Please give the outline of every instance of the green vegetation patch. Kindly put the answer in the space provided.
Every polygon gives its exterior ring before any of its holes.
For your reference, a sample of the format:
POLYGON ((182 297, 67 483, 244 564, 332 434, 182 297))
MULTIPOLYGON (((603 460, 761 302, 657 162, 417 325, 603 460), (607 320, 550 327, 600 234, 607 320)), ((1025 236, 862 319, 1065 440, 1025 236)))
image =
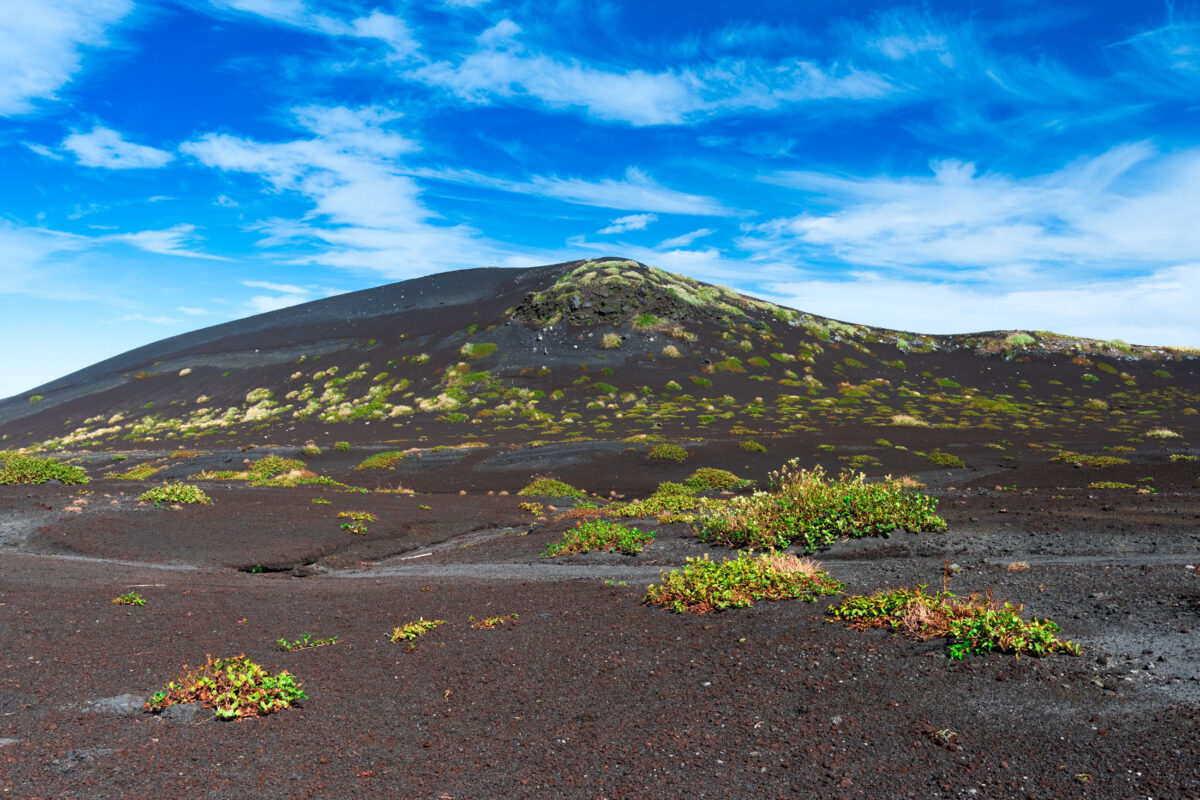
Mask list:
POLYGON ((146 502, 160 503, 209 504, 213 501, 198 487, 177 482, 151 488, 139 496, 139 500, 146 502))
POLYGON ((411 641, 447 622, 441 619, 427 620, 422 618, 401 626, 394 627, 390 637, 390 642, 411 641))
POLYGON ((66 485, 86 484, 90 481, 82 467, 66 464, 56 459, 27 456, 14 453, 0 453, 0 485, 31 484, 42 484, 54 480, 66 485))
POLYGON ((355 467, 356 470, 373 470, 392 469, 400 461, 406 457, 406 453, 402 451, 391 451, 373 455, 366 458, 355 467))
POLYGON ((1115 456, 1099 455, 1089 455, 1063 450, 1051 461, 1068 463, 1077 467, 1095 467, 1099 468, 1117 466, 1130 463, 1128 459, 1115 456))
POLYGON ((666 443, 661 443, 653 446, 647 453, 647 458, 653 460, 660 460, 671 461, 680 463, 685 462, 689 455, 686 449, 677 445, 666 443))
POLYGON ((945 522, 935 514, 937 503, 936 499, 908 490, 901 482, 889 478, 875 483, 867 483, 863 474, 842 473, 836 480, 830 480, 821 466, 808 470, 799 467, 799 459, 793 459, 770 476, 772 491, 724 500, 705 499, 701 507, 701 538, 709 542, 736 547, 784 548, 796 542, 809 549, 826 545, 844 537, 887 536, 897 528, 915 531, 939 531, 945 529, 945 522))
POLYGON ((691 521, 691 517, 682 516, 700 506, 700 499, 692 487, 672 482, 662 482, 652 495, 646 498, 625 503, 617 503, 604 508, 605 513, 632 518, 657 517, 662 521, 691 521))
POLYGON ((266 715, 289 707, 306 697, 294 675, 285 670, 273 675, 243 655, 227 658, 213 658, 210 654, 205 665, 190 670, 185 664, 181 675, 168 683, 164 689, 154 693, 145 708, 153 712, 159 712, 171 705, 199 702, 204 706, 213 708, 218 719, 233 719, 266 715))
POLYGON ((571 497, 577 499, 585 498, 587 493, 557 479, 542 477, 534 480, 518 492, 519 496, 571 497))
POLYGON ((700 558, 688 558, 682 569, 662 573, 663 584, 649 586, 642 603, 663 606, 677 613, 702 613, 749 606, 760 600, 802 599, 811 603, 817 596, 837 594, 843 590, 843 585, 830 577, 813 561, 788 554, 771 553, 755 556, 742 552, 737 558, 725 560, 719 563, 711 561, 706 554, 700 558))
POLYGON ((478 343, 468 343, 463 345, 460 351, 462 357, 470 359, 476 359, 485 357, 494 353, 497 349, 497 344, 490 342, 482 342, 478 343))
POLYGON ((1056 652, 1079 654, 1080 645, 1058 638, 1059 626, 1050 620, 1032 617, 1027 621, 1020 616, 1023 606, 997 602, 990 597, 972 596, 961 598, 947 591, 927 594, 922 586, 915 589, 903 588, 870 596, 852 596, 828 611, 834 619, 850 622, 853 629, 883 627, 917 640, 946 637, 950 642, 949 654, 951 658, 960 658, 970 653, 1000 652, 1041 656, 1056 652))
POLYGON ((683 483, 694 491, 717 490, 737 490, 749 487, 753 481, 739 478, 732 472, 718 468, 702 467, 696 470, 683 483))
POLYGON ((1096 481, 1088 484, 1088 489, 1137 489, 1136 485, 1131 483, 1115 481, 1096 481))
POLYGON ((739 448, 747 452, 758 453, 765 453, 766 449, 765 446, 755 440, 747 439, 739 442, 739 448))
POLYGON ((123 472, 106 472, 103 477, 122 480, 145 480, 152 476, 163 469, 163 465, 143 464, 123 472))
POLYGON ((646 545, 654 540, 656 532, 645 532, 603 519, 577 523, 575 528, 564 533, 561 542, 548 544, 543 557, 550 557, 594 551, 604 551, 617 552, 628 555, 634 555, 642 551, 646 545))
POLYGON ((953 468, 965 468, 965 463, 959 457, 952 454, 940 451, 931 451, 925 455, 926 460, 931 464, 942 467, 953 468))
POLYGON ((117 605, 140 606, 146 605, 146 601, 143 596, 135 592, 130 592, 112 599, 112 603, 117 605))

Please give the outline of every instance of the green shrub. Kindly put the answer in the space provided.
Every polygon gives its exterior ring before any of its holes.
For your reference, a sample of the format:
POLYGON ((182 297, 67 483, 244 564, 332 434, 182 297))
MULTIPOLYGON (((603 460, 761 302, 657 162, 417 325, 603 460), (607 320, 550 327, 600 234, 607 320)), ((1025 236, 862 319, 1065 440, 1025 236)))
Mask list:
POLYGON ((931 451, 924 456, 928 462, 937 466, 952 468, 964 468, 965 464, 960 458, 954 455, 940 451, 931 451))
POLYGON ((497 349, 497 344, 489 342, 483 342, 479 343, 468 343, 463 345, 460 352, 463 358, 474 359, 485 357, 494 353, 497 349))
POLYGON ((664 517, 678 517, 699 507, 700 499, 692 488, 679 483, 663 482, 652 495, 646 498, 625 503, 612 504, 604 509, 605 513, 626 517, 639 518, 654 516, 667 521, 664 517))
POLYGON ((549 557, 594 551, 612 551, 630 555, 634 555, 642 551, 645 545, 654 540, 655 532, 645 532, 603 519, 577 523, 575 528, 564 533, 561 542, 548 544, 543 557, 549 557))
POLYGON ((432 620, 426 620, 422 618, 404 625, 395 627, 390 635, 390 642, 411 641, 445 623, 447 621, 438 619, 432 620))
POLYGON ((896 529, 938 531, 945 529, 945 522, 935 514, 937 499, 909 491, 899 482, 889 478, 875 483, 866 483, 863 474, 842 473, 837 480, 829 480, 820 465, 808 471, 799 467, 799 459, 793 459, 770 476, 772 491, 724 500, 704 500, 700 536, 707 541, 734 547, 784 548, 795 542, 808 549, 824 546, 844 537, 886 536, 896 529))
POLYGON ((147 502, 162 503, 207 504, 213 502, 202 490, 195 486, 175 482, 152 488, 140 495, 139 500, 147 502))
POLYGON ((109 478, 127 480, 145 480, 152 476, 163 469, 163 465, 148 464, 143 464, 121 473, 113 472, 108 472, 104 473, 104 477, 109 478))
POLYGON ((817 596, 841 593, 843 585, 830 577, 811 560, 797 558, 789 554, 762 554, 757 556, 741 553, 738 557, 717 563, 710 560, 706 554, 700 558, 688 558, 682 570, 661 573, 663 584, 649 586, 642 603, 664 606, 678 613, 702 613, 752 605, 755 601, 801 598, 811 603, 817 596))
POLYGON ((248 480, 255 481, 267 480, 292 471, 306 469, 305 465, 302 461, 295 459, 288 459, 273 455, 269 455, 254 462, 247 470, 248 480))
POLYGON ((654 460, 661 460, 672 461, 681 463, 685 461, 689 455, 687 450, 680 446, 666 443, 663 443, 652 446, 647 454, 647 458, 654 460))
POLYGON ((1080 645, 1058 638, 1059 628, 1053 621, 1033 617, 1027 621, 1020 617, 1023 606, 996 602, 990 597, 969 596, 964 599, 945 591, 927 595, 922 586, 914 590, 903 588, 870 596, 852 596, 828 611, 833 618, 849 622, 854 629, 883 627, 918 640, 945 637, 950 641, 949 656, 958 659, 969 653, 984 653, 992 651, 1043 656, 1055 652, 1080 653, 1080 645))
POLYGON ((759 453, 766 453, 766 447, 751 438, 740 442, 739 447, 746 452, 759 453))
POLYGON ((130 592, 112 599, 112 604, 135 606, 145 606, 146 602, 143 596, 135 592, 130 592))
POLYGON ((163 690, 155 693, 145 707, 151 711, 158 712, 171 705, 199 702, 204 706, 213 708, 217 719, 231 719, 264 715, 289 707, 306 696, 294 676, 285 670, 273 675, 243 655, 230 658, 213 658, 210 654, 206 664, 195 669, 184 666, 184 674, 169 682, 163 690))
POLYGON ((345 452, 350 451, 351 447, 349 443, 345 441, 339 441, 334 444, 334 449, 340 452, 345 452))
POLYGON ((602 336, 601 343, 601 347, 605 349, 615 349, 620 347, 622 343, 621 337, 615 333, 606 333, 602 336))
POLYGON ((406 457, 406 453, 399 451, 390 451, 373 455, 366 458, 358 465, 354 468, 359 471, 368 470, 392 469, 400 460, 406 457))
POLYGON ((314 457, 320 455, 322 451, 320 447, 314 443, 308 443, 302 447, 301 452, 304 457, 314 457))
POLYGON ((1111 481, 1096 481, 1088 484, 1088 489, 1137 489, 1136 485, 1125 482, 1111 481))
POLYGON ((66 485, 86 484, 90 481, 82 467, 66 464, 52 458, 41 458, 10 453, 0 453, 0 485, 27 484, 41 484, 54 480, 66 485))
POLYGON ((518 492, 518 496, 535 496, 568 497, 579 499, 586 497, 586 493, 564 482, 554 479, 543 477, 534 480, 518 492))
POLYGON ((1059 452, 1051 461, 1068 463, 1078 467, 1095 467, 1099 468, 1117 466, 1129 463, 1128 459, 1115 456, 1089 455, 1064 450, 1059 452))
POLYGON ((689 376, 694 385, 706 388, 711 387, 713 384, 711 380, 705 377, 699 376, 689 376))
POLYGON ((694 472, 683 483, 695 491, 714 490, 738 490, 752 485, 752 481, 738 478, 734 473, 722 469, 703 467, 694 472))

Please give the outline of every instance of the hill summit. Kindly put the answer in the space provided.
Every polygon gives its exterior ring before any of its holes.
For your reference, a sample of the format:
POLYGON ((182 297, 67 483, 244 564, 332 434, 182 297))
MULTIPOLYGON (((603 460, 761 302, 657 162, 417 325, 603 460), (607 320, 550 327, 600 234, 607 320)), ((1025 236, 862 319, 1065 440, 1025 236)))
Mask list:
POLYGON ((1113 425, 1130 424, 1126 409, 1139 408, 1139 425, 1193 409, 1194 351, 1152 348, 1020 330, 937 337, 850 324, 780 306, 626 259, 607 258, 524 269, 472 269, 434 275, 321 300, 195 331, 141 347, 0 403, 2 447, 42 450, 163 446, 196 440, 227 444, 253 440, 289 445, 329 437, 350 441, 496 441, 554 437, 739 436, 758 429, 779 435, 817 429, 827 424, 1053 428, 1057 421, 1048 408, 1122 415, 1113 425))

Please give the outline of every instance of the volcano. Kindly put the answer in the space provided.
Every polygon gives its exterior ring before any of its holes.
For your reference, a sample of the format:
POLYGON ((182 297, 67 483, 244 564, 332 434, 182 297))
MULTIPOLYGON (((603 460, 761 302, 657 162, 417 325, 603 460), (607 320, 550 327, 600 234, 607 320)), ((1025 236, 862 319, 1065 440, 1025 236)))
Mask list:
POLYGON ((471 269, 411 280, 242 319, 150 344, 0 402, 0 637, 0 791, 12 797, 1006 797, 1200 797, 1200 553, 1199 352, 1015 330, 936 337, 822 318, 617 257, 522 269, 471 269), (217 721, 204 685, 181 676, 206 663, 263 667, 306 696, 230 723, 217 721), (928 603, 890 627, 866 612, 898 601, 928 603), (675 608, 660 600, 691 573, 701 597, 675 608), (966 628, 934 629, 968 607, 985 609, 966 628), (768 575, 750 597, 746 576, 768 575))

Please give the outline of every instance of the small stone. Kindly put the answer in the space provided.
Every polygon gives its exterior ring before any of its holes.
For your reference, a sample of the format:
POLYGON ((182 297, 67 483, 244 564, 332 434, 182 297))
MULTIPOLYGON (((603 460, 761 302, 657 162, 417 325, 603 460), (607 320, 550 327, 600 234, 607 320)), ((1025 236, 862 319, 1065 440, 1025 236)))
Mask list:
POLYGON ((141 712, 147 699, 145 695, 129 694, 123 694, 117 696, 99 699, 83 707, 85 712, 112 714, 120 716, 131 716, 141 712))
POLYGON ((159 718, 166 722, 174 724, 188 724, 193 723, 202 705, 198 702, 192 702, 193 703, 171 705, 167 707, 159 714, 159 718))

